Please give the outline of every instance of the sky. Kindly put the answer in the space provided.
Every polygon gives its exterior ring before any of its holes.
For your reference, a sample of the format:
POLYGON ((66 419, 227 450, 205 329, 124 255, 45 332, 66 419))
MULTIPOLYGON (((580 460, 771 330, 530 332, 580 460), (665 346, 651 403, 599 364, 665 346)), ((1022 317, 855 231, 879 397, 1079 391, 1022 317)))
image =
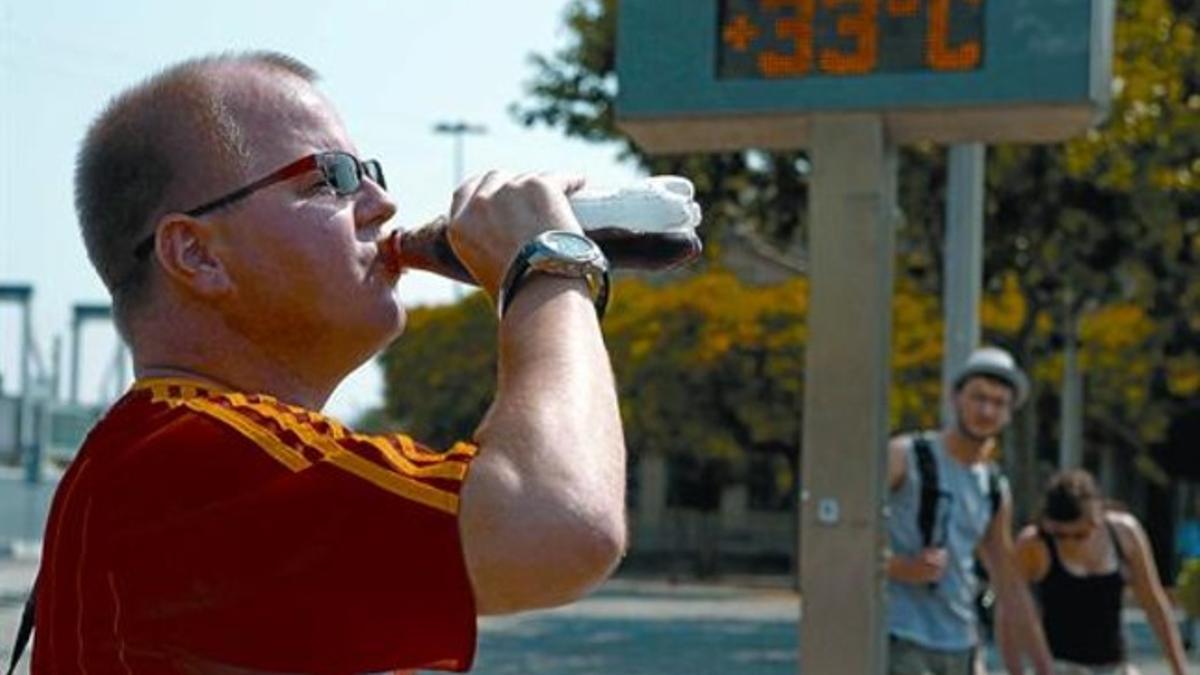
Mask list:
MULTIPOLYGON (((534 53, 549 54, 568 43, 561 16, 568 0, 440 0, 361 0, 351 3, 267 0, 164 2, 157 0, 0 0, 0 285, 28 284, 33 286, 32 316, 35 345, 48 368, 56 336, 61 342, 61 391, 66 395, 72 307, 79 303, 107 303, 107 294, 90 266, 80 239, 72 201, 73 160, 88 124, 114 94, 177 60, 213 52, 244 49, 275 49, 303 59, 321 73, 323 90, 333 99, 362 153, 381 160, 400 211, 394 223, 413 226, 447 210, 455 178, 453 139, 432 132, 437 122, 462 120, 486 126, 487 133, 465 139, 464 174, 493 169, 578 171, 597 187, 619 185, 638 178, 634 167, 616 162, 617 147, 570 141, 554 130, 528 130, 515 123, 507 108, 525 97, 524 86, 535 74, 527 59, 534 53)), ((108 322, 94 320, 81 331, 79 399, 99 403, 127 385, 115 363, 119 340, 108 322)), ((383 401, 379 369, 371 362, 354 373, 336 392, 325 410, 347 421, 383 401)), ((16 304, 0 304, 0 375, 5 393, 16 393, 19 376, 21 314, 16 304)), ((450 302, 460 289, 429 274, 412 272, 402 279, 397 291, 408 305, 450 302)))

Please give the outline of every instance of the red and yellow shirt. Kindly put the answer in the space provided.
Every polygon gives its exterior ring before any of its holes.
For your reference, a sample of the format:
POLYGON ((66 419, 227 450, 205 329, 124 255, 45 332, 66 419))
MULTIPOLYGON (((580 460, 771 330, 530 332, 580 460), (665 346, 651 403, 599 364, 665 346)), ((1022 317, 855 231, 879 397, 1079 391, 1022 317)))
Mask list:
POLYGON ((331 418, 264 396, 226 391, 184 380, 140 381, 94 428, 57 489, 45 534, 42 567, 38 582, 34 673, 179 673, 188 672, 357 673, 419 668, 466 670, 471 666, 476 640, 476 615, 458 530, 459 493, 477 448, 464 442, 437 454, 402 435, 374 436, 355 434, 331 418))

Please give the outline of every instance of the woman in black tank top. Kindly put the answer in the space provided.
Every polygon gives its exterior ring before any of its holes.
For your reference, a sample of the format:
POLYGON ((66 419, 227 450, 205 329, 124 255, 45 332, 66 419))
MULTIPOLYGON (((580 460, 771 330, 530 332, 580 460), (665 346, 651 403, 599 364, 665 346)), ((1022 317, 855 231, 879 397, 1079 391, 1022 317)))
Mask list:
POLYGON ((1019 569, 1035 589, 1041 609, 1042 625, 1060 673, 1084 675, 1137 673, 1127 662, 1121 615, 1126 584, 1133 590, 1161 644, 1174 675, 1186 673, 1182 645, 1152 558, 1149 543, 1138 521, 1131 514, 1107 510, 1089 473, 1078 469, 1057 473, 1046 490, 1039 524, 1029 526, 1019 535, 1015 551, 1019 569))
POLYGON ((1061 536, 1057 530, 1040 529, 1039 535, 1050 554, 1049 571, 1034 585, 1041 609, 1043 625, 1054 658, 1090 666, 1110 666, 1125 662, 1126 650, 1121 625, 1121 614, 1125 580, 1119 544, 1111 525, 1106 522, 1104 528, 1116 554, 1112 568, 1107 571, 1073 571, 1063 564, 1055 539, 1061 536))

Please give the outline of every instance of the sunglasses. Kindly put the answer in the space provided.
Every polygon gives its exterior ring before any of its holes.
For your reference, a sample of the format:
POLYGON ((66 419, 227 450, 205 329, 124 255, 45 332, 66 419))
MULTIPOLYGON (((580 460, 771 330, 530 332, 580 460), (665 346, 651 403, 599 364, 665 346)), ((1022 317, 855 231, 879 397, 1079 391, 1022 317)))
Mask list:
MULTIPOLYGON (((324 184, 333 189, 337 195, 344 196, 356 193, 361 188, 364 177, 369 178, 381 188, 386 189, 386 182, 380 162, 376 160, 360 160, 350 153, 339 151, 329 151, 309 155, 287 165, 247 185, 218 198, 183 212, 188 216, 197 217, 241 200, 258 191, 275 184, 315 170, 320 172, 324 184)), ((134 248, 134 257, 143 258, 154 248, 155 233, 151 233, 134 248)))

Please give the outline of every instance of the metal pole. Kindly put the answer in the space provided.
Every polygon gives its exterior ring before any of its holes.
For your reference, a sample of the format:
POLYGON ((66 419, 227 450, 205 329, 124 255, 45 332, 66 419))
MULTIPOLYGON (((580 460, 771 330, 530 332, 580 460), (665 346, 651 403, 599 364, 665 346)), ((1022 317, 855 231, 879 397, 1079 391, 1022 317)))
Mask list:
POLYGON ((452 122, 442 122, 435 125, 433 130, 435 133, 452 135, 454 139, 453 178, 453 189, 457 189, 464 177, 465 165, 465 147, 464 136, 468 134, 479 135, 485 134, 487 130, 485 126, 473 124, 461 120, 452 122))
POLYGON ((50 385, 50 398, 56 402, 60 400, 61 368, 61 362, 62 342, 61 335, 55 335, 52 344, 50 385))
POLYGON ((454 143, 453 188, 456 189, 461 184, 464 177, 465 168, 465 144, 462 132, 454 134, 454 143))
POLYGON ((22 398, 26 397, 31 385, 31 365, 33 357, 32 332, 31 300, 28 296, 20 301, 21 307, 21 349, 19 378, 19 388, 22 398))
POLYGON ((1060 442, 1059 449, 1059 465, 1060 469, 1079 468, 1082 464, 1082 433, 1083 389, 1082 376, 1078 361, 1078 342, 1077 320, 1070 308, 1071 302, 1069 292, 1066 302, 1066 318, 1064 330, 1064 365, 1062 389, 1060 442))
POLYGON ((79 399, 80 358, 81 324, 81 318, 77 310, 73 315, 71 327, 71 363, 69 389, 69 403, 78 405, 79 399))
POLYGON ((979 307, 982 279, 982 265, 985 147, 981 142, 952 145, 948 150, 947 191, 945 217, 945 249, 943 275, 944 349, 942 369, 943 391, 941 413, 942 424, 953 423, 952 380, 954 374, 980 342, 979 307))
POLYGON ((28 297, 22 306, 21 392, 18 439, 19 444, 23 447, 25 462, 25 478, 27 483, 35 484, 41 481, 41 455, 34 417, 33 394, 34 385, 31 370, 31 364, 33 357, 33 346, 31 304, 28 297))
POLYGON ((814 116, 810 136, 814 170, 810 198, 810 292, 805 374, 800 541, 800 589, 802 600, 799 656, 802 672, 877 675, 885 671, 885 554, 887 539, 883 520, 890 368, 896 166, 896 150, 886 139, 879 115, 814 116))
MULTIPOLYGON (((97 319, 112 321, 112 305, 100 304, 79 303, 73 306, 72 321, 72 353, 70 395, 70 404, 79 404, 79 382, 81 366, 80 348, 82 327, 86 321, 97 319)), ((123 343, 118 342, 118 353, 123 347, 123 343)))
MULTIPOLYGON (((452 135, 454 140, 453 173, 453 180, 452 191, 456 189, 461 185, 464 178, 465 166, 465 145, 464 136, 468 134, 483 135, 486 131, 486 127, 469 123, 463 120, 452 122, 444 122, 436 124, 434 128, 435 133, 452 135)), ((453 281, 453 289, 455 300, 461 299, 464 294, 464 285, 453 281)))

